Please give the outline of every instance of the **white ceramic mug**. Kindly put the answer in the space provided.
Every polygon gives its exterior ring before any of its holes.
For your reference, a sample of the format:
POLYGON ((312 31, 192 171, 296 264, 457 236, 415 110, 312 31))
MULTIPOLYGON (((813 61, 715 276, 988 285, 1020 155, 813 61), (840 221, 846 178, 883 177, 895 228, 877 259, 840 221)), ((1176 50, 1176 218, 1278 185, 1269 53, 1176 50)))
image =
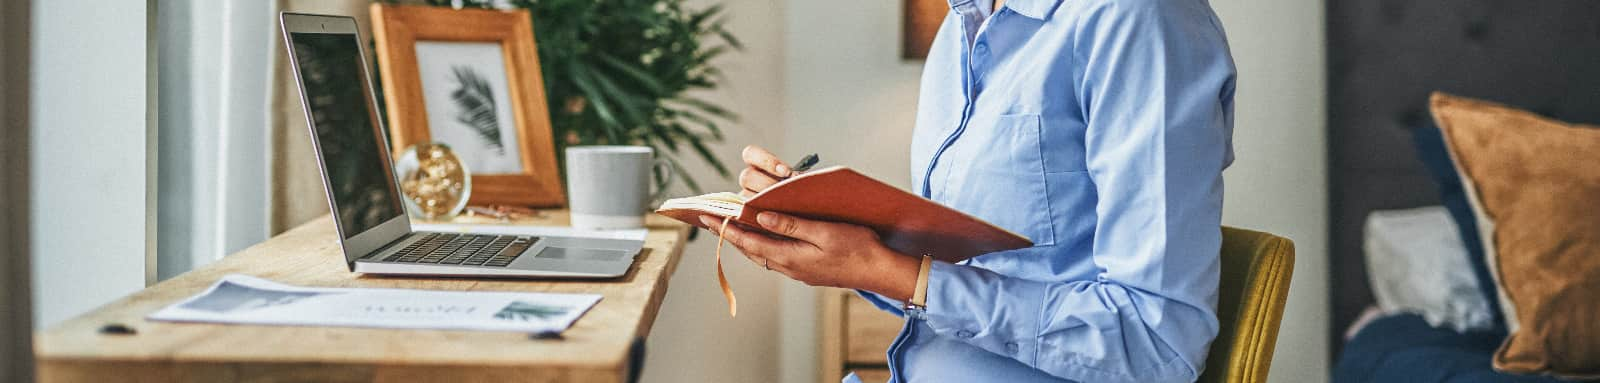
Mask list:
POLYGON ((583 229, 618 229, 643 228, 652 201, 659 197, 672 176, 671 168, 665 161, 655 158, 652 148, 645 146, 574 146, 566 149, 567 190, 572 227, 583 229), (651 193, 653 171, 661 173, 661 179, 654 184, 655 192, 651 193))

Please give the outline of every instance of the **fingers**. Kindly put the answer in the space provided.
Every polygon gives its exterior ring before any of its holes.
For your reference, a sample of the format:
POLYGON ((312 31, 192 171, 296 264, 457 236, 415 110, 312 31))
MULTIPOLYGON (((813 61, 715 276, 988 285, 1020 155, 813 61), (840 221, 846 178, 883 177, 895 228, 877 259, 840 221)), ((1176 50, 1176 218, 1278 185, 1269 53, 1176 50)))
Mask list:
POLYGON ((740 251, 747 259, 758 267, 762 267, 769 270, 793 277, 792 271, 787 263, 779 260, 783 257, 768 257, 752 252, 746 252, 740 251))
POLYGON ((751 167, 766 173, 780 179, 791 176, 791 169, 778 158, 767 150, 758 146, 751 145, 744 148, 741 155, 744 162, 751 167))
POLYGON ((701 221, 724 238, 728 243, 732 244, 753 261, 757 258, 764 260, 771 260, 769 265, 775 269, 787 265, 785 261, 790 254, 799 251, 801 243, 792 239, 778 238, 750 231, 733 222, 723 228, 722 221, 706 216, 702 216, 701 221))
POLYGON ((831 263, 819 257, 826 253, 818 244, 777 234, 777 230, 804 235, 815 233, 827 233, 833 230, 848 229, 850 225, 802 219, 780 214, 768 215, 764 213, 758 217, 761 229, 730 222, 725 228, 722 220, 709 216, 702 216, 699 221, 714 232, 720 232, 723 239, 737 247, 746 258, 759 267, 763 267, 812 286, 837 286, 837 282, 831 279, 831 263), (760 229, 774 232, 770 235, 760 229), (837 225, 841 227, 824 227, 828 225, 837 225))
POLYGON ((827 242, 827 234, 834 223, 822 221, 811 220, 780 213, 770 212, 762 212, 757 215, 757 222, 764 228, 776 234, 797 239, 814 244, 827 242))
POLYGON ((750 194, 758 193, 770 187, 781 180, 755 168, 748 167, 741 171, 739 177, 740 185, 744 191, 750 194))
POLYGON ((700 222, 706 226, 706 228, 714 233, 718 233, 722 228, 722 221, 715 218, 709 215, 700 215, 699 218, 700 222))

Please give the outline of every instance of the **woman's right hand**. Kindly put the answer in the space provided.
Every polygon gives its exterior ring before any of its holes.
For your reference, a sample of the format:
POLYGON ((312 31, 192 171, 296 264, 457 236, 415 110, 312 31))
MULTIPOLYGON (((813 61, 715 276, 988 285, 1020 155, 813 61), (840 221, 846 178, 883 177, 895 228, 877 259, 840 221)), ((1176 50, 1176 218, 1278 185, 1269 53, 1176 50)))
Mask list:
POLYGON ((744 148, 741 155, 746 167, 739 173, 739 183, 742 188, 741 195, 748 197, 764 190, 776 183, 793 175, 793 169, 770 152, 758 146, 751 145, 744 148))

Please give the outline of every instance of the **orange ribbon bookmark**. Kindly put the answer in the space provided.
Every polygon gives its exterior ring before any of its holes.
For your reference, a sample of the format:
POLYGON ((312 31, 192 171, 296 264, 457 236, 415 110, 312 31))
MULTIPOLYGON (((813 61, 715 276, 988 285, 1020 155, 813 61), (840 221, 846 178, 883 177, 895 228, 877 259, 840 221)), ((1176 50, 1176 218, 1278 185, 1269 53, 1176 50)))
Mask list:
POLYGON ((737 311, 737 299, 726 278, 722 264, 722 250, 725 239, 724 233, 732 217, 724 217, 721 228, 718 232, 719 239, 716 251, 716 269, 719 282, 722 291, 728 301, 730 317, 736 317, 737 311))

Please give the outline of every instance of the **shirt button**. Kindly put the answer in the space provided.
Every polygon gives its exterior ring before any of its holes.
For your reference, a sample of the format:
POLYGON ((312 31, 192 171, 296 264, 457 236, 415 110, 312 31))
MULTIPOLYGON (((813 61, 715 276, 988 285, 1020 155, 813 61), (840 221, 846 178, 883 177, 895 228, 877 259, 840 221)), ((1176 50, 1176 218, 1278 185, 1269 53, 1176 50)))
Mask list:
POLYGON ((988 49, 986 44, 979 43, 975 47, 975 54, 978 56, 984 56, 988 53, 988 49))
POLYGON ((967 331, 964 330, 956 332, 956 336, 959 338, 964 338, 962 339, 971 338, 974 336, 974 333, 967 331))
POLYGON ((1005 346, 1008 353, 1015 354, 1019 352, 1019 345, 1014 342, 1008 342, 1005 346))

